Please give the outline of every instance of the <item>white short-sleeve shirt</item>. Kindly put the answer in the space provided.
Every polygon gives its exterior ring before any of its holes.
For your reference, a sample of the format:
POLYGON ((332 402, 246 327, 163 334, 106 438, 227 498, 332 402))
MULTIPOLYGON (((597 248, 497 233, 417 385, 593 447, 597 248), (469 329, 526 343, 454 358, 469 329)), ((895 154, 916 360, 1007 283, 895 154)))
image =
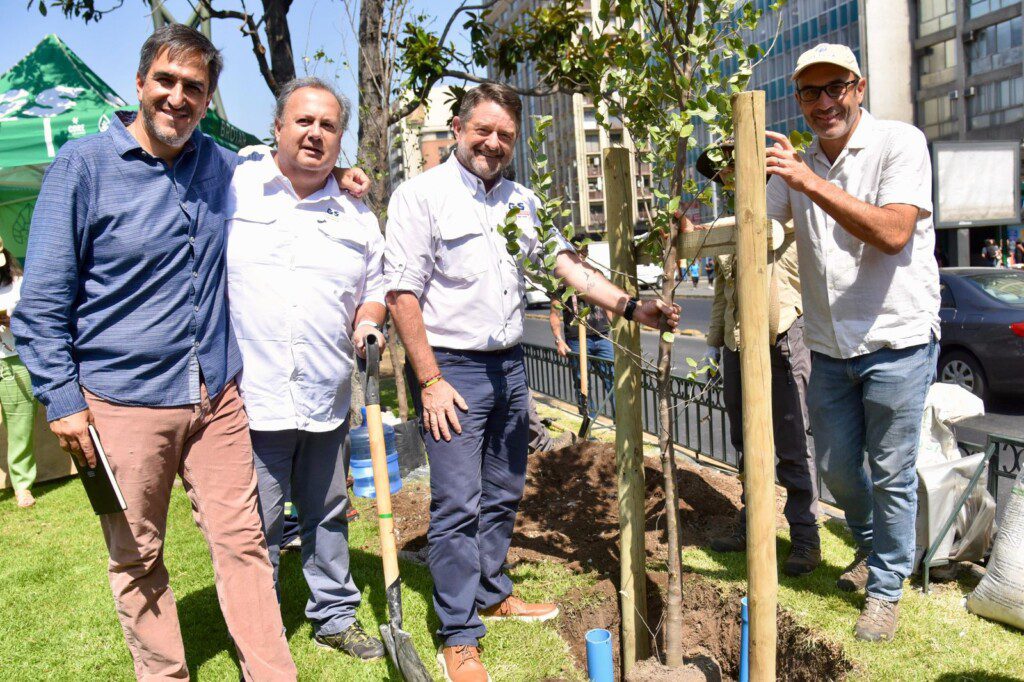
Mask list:
POLYGON ((382 262, 384 243, 376 218, 363 203, 340 191, 333 177, 329 177, 325 188, 301 200, 269 154, 257 154, 237 167, 231 185, 230 219, 227 228, 227 287, 230 318, 244 362, 238 386, 253 430, 298 429, 313 432, 329 431, 342 423, 349 410, 354 349, 351 338, 356 309, 365 302, 384 302, 382 262))
MULTIPOLYGON (((463 167, 453 154, 447 161, 401 184, 393 193, 388 210, 385 259, 385 288, 389 291, 408 291, 419 297, 428 341, 432 347, 490 351, 506 349, 518 344, 523 336, 525 282, 519 260, 508 253, 506 241, 499 229, 512 205, 521 209, 516 219, 521 230, 519 258, 529 258, 536 263, 542 258, 543 248, 537 233, 537 198, 530 190, 512 181, 501 179, 488 191, 481 180, 463 167)), ((557 251, 572 249, 559 235, 557 251)))
POLYGON ((886 347, 905 348, 929 342, 932 334, 939 338, 939 278, 934 252, 935 235, 932 220, 932 171, 926 139, 919 129, 898 121, 877 120, 862 108, 859 122, 845 149, 831 164, 815 139, 803 156, 813 172, 861 201, 880 207, 892 204, 915 205, 919 210, 915 231, 901 252, 891 256, 851 235, 806 195, 789 188, 781 177, 772 177, 767 188, 768 216, 784 223, 792 218, 796 228, 805 322, 805 339, 810 349, 836 358, 851 358, 886 347))

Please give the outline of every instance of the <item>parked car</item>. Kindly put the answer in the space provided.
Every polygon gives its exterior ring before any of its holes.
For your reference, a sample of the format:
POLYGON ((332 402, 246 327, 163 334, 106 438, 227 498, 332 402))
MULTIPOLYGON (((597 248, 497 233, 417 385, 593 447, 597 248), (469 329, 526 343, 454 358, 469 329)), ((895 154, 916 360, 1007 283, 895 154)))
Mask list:
POLYGON ((527 277, 525 280, 526 286, 525 297, 525 304, 527 309, 547 307, 549 303, 549 298, 546 292, 527 277))
MULTIPOLYGON (((607 277, 611 278, 609 246, 607 242, 591 242, 588 247, 588 262, 600 271, 607 277)), ((640 263, 637 267, 637 284, 642 289, 660 289, 663 279, 663 270, 660 266, 640 263)))
POLYGON ((993 394, 1024 394, 1024 272, 1000 268, 982 267, 958 267, 940 269, 941 319, 941 350, 937 369, 939 382, 959 384, 984 400, 993 394))

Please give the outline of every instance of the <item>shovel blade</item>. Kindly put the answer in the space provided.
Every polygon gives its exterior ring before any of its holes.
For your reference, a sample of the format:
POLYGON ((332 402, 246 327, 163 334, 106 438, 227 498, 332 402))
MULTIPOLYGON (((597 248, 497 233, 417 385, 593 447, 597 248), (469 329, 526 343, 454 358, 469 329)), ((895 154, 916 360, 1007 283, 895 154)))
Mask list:
POLYGON ((432 682, 433 678, 427 671, 423 663, 416 652, 411 635, 390 623, 380 626, 381 636, 392 662, 405 682, 432 682))

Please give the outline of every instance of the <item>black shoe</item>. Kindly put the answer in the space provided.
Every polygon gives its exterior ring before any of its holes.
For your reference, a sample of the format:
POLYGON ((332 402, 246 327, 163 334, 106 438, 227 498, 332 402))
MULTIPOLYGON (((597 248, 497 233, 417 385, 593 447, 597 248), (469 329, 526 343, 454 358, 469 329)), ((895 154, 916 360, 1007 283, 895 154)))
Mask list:
POLYGON ((355 622, 345 630, 340 633, 327 635, 315 635, 314 640, 315 644, 321 647, 334 649, 350 655, 364 661, 371 661, 383 658, 386 652, 383 644, 379 639, 372 637, 366 633, 358 622, 355 622))
POLYGON ((820 564, 822 558, 820 548, 807 546, 793 546, 783 565, 783 573, 788 576, 793 577, 803 576, 812 573, 820 564))
POLYGON ((737 531, 730 535, 712 539, 710 543, 710 548, 717 552, 729 553, 730 552, 746 552, 746 537, 744 532, 737 531))

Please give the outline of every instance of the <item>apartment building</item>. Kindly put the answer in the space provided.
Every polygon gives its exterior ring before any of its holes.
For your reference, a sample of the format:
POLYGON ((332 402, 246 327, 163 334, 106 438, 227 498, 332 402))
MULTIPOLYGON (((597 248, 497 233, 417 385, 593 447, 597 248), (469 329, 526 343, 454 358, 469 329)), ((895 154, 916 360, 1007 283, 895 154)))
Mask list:
POLYGON ((389 167, 392 187, 396 187, 400 182, 435 166, 447 157, 448 149, 456 143, 449 123, 453 114, 450 109, 452 98, 448 87, 436 87, 431 90, 425 106, 421 105, 410 115, 390 128, 389 135, 389 167))

